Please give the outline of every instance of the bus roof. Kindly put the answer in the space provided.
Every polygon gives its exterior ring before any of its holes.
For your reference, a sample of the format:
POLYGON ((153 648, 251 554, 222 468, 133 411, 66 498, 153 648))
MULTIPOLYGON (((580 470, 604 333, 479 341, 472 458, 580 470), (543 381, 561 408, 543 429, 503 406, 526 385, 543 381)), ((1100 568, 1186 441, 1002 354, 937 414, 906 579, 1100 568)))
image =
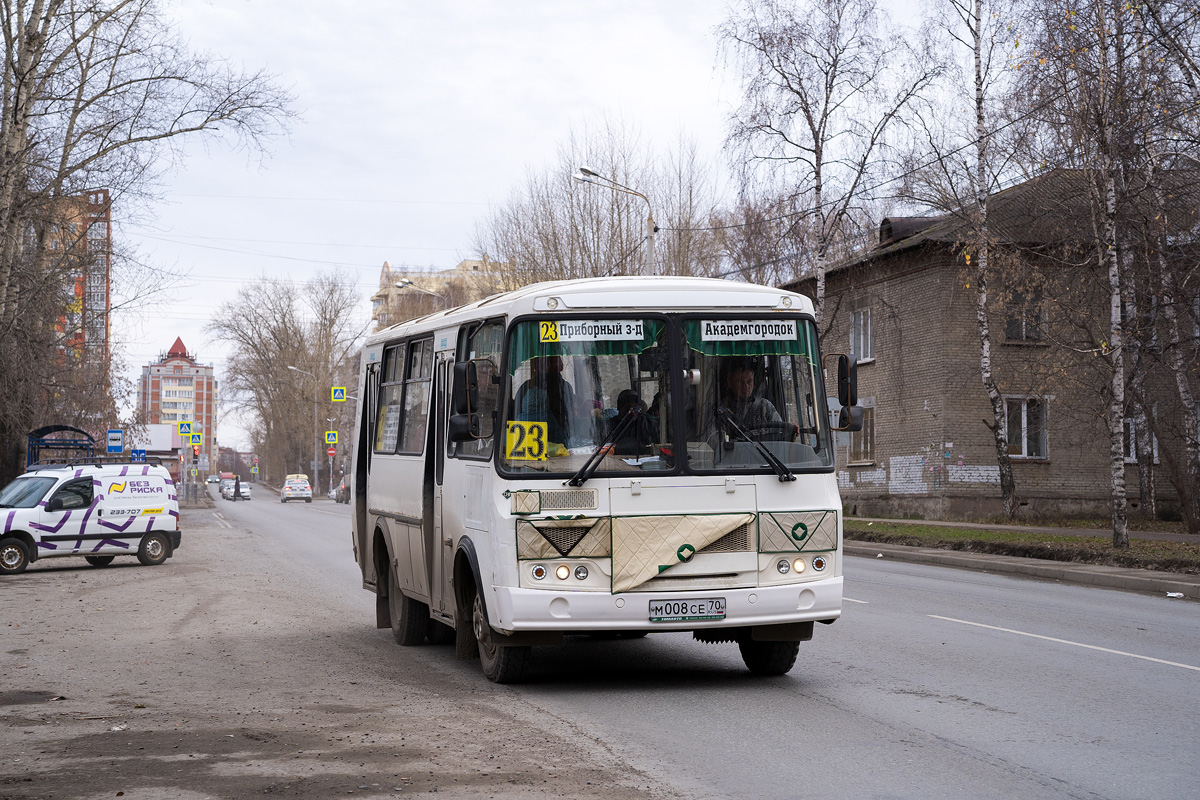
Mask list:
POLYGON ((664 276, 621 276, 544 282, 529 285, 462 306, 401 322, 380 331, 368 338, 368 344, 395 338, 412 330, 428 330, 494 315, 518 316, 531 313, 634 310, 641 312, 652 310, 670 311, 707 310, 718 308, 723 311, 792 312, 813 313, 812 301, 806 296, 778 288, 722 279, 664 276))

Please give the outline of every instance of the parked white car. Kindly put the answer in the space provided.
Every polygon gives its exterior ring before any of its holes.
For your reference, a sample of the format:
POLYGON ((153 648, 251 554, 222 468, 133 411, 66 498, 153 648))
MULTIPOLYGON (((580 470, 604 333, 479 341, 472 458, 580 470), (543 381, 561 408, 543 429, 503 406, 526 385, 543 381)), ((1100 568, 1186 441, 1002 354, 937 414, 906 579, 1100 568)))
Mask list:
POLYGON ((0 537, 0 574, 20 574, 31 562, 48 557, 82 556, 93 566, 108 566, 117 555, 135 555, 144 565, 160 565, 180 546, 179 515, 176 488, 166 468, 156 464, 100 459, 34 467, 0 490, 0 519, 4 524, 0 537))
POLYGON ((308 503, 312 503, 312 490, 310 485, 307 480, 292 479, 287 481, 282 488, 280 492, 280 499, 281 503, 285 503, 291 500, 303 500, 308 503))

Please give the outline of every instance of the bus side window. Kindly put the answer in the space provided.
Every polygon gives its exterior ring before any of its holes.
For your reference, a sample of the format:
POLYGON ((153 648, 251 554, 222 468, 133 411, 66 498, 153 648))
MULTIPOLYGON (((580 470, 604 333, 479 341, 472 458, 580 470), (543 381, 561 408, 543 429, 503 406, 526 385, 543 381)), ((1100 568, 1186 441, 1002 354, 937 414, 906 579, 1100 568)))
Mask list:
POLYGON ((400 444, 400 453, 421 454, 425 443, 426 425, 429 413, 430 389, 432 375, 433 357, 432 338, 410 343, 402 428, 403 432, 400 444))
POLYGON ((390 454, 395 453, 399 435, 403 396, 403 367, 405 360, 405 345, 401 344, 386 349, 383 361, 383 374, 378 399, 379 405, 376 413, 375 452, 390 454))
POLYGON ((456 443, 453 455, 460 457, 487 459, 491 457, 495 422, 497 415, 500 386, 492 381, 492 376, 499 373, 504 334, 504 319, 488 320, 477 328, 465 327, 460 333, 457 360, 461 362, 474 359, 476 363, 479 393, 479 408, 475 410, 480 419, 480 439, 456 443))

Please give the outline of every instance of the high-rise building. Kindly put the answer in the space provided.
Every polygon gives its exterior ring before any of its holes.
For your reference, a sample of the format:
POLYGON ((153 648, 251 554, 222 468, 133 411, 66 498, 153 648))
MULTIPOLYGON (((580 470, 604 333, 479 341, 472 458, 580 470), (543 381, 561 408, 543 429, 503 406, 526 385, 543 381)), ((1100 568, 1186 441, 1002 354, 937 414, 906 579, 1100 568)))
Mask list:
POLYGON ((107 368, 110 355, 111 267, 112 256, 110 195, 108 189, 98 189, 82 195, 63 198, 55 204, 53 220, 50 224, 45 240, 51 257, 71 282, 69 300, 57 322, 64 352, 107 368))
POLYGON ((198 466, 202 473, 216 472, 218 447, 216 441, 216 397, 217 385, 213 366, 200 364, 195 355, 188 352, 181 338, 177 338, 171 348, 154 363, 143 366, 137 393, 137 407, 147 424, 193 422, 192 431, 203 434, 198 466))

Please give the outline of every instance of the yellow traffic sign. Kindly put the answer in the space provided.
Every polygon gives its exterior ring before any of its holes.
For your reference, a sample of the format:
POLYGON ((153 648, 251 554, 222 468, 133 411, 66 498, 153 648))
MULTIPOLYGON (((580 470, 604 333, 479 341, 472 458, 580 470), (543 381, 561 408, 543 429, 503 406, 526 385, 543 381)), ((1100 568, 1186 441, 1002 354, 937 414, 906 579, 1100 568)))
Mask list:
POLYGON ((178 422, 178 432, 180 437, 190 436, 192 433, 192 421, 178 422))
POLYGON ((199 433, 192 433, 190 436, 190 445, 203 445, 203 432, 199 433))
POLYGON ((345 402, 347 398, 346 387, 335 387, 331 387, 331 402, 345 402))
POLYGON ((326 444, 333 445, 338 444, 338 435, 337 431, 326 431, 325 436, 326 444))

